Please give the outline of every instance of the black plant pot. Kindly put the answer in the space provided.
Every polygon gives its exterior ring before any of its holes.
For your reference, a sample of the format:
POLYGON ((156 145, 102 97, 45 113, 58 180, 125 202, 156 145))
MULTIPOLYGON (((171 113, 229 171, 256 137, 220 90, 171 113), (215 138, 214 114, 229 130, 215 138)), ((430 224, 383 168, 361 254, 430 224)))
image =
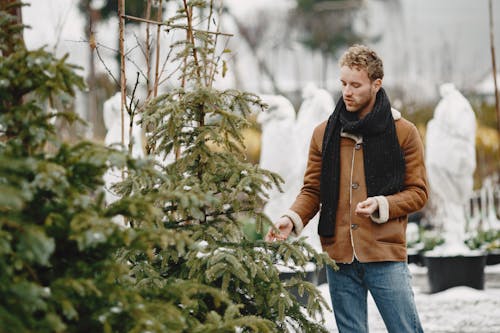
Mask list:
POLYGON ((500 264, 500 249, 495 249, 493 250, 489 250, 487 254, 486 265, 493 265, 500 264))
POLYGON ((408 264, 412 264, 412 263, 420 266, 422 265, 422 261, 420 259, 420 254, 416 253, 412 253, 411 255, 409 252, 407 260, 408 264))
POLYGON ((318 286, 324 284, 328 282, 327 279, 327 275, 326 270, 327 270, 326 266, 324 266, 320 269, 316 270, 316 272, 317 278, 316 283, 318 286))
POLYGON ((482 255, 466 256, 423 256, 424 263, 428 270, 427 272, 430 290, 430 294, 442 291, 455 286, 466 286, 480 290, 484 289, 484 269, 486 262, 486 254, 482 255))
POLYGON ((407 251, 407 260, 408 264, 415 264, 419 266, 423 266, 424 264, 421 253, 422 252, 414 249, 410 249, 410 247, 407 251))

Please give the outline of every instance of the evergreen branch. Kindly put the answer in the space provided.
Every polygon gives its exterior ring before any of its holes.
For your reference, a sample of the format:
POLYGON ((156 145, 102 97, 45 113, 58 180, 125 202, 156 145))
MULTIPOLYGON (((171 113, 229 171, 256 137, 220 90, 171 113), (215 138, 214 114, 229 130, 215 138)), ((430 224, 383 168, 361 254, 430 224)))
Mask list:
MULTIPOLYGON (((189 215, 184 218, 179 220, 164 222, 164 226, 171 228, 183 228, 191 226, 199 225, 203 225, 204 223, 193 223, 188 223, 198 220, 196 217, 190 216, 189 215)), ((219 212, 205 213, 204 216, 207 217, 212 217, 214 218, 223 216, 231 218, 234 213, 254 212, 254 209, 251 208, 247 209, 239 209, 237 212, 231 209, 223 212, 219 212)), ((170 206, 163 209, 164 213, 169 213, 177 211, 178 207, 174 206, 170 206)), ((205 222, 212 222, 205 219, 205 222)))

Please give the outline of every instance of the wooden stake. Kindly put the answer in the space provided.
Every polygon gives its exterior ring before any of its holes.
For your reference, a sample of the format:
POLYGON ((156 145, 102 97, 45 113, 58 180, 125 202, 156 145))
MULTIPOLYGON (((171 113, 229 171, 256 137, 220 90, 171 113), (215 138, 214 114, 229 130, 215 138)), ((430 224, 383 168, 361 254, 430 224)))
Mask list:
POLYGON ((124 125, 124 108, 126 104, 126 81, 125 62, 124 39, 124 35, 125 21, 124 17, 125 11, 125 0, 117 0, 118 2, 119 29, 119 41, 120 61, 121 77, 120 75, 121 97, 121 141, 124 146, 124 134, 125 130, 124 125))
MULTIPOLYGON (((151 82, 151 47, 150 40, 151 42, 150 26, 150 22, 147 22, 146 29, 146 38, 145 53, 146 57, 145 57, 147 69, 147 79, 146 83, 147 87, 147 99, 148 97, 148 100, 152 93, 151 82)), ((147 0, 146 17, 149 20, 151 16, 151 7, 152 5, 151 0, 147 0)))
POLYGON ((195 45, 195 41, 193 31, 193 11, 192 13, 193 8, 192 7, 188 5, 187 0, 183 0, 184 8, 186 13, 187 23, 187 32, 188 40, 191 42, 192 46, 192 53, 197 75, 198 81, 202 81, 202 76, 200 71, 200 67, 199 63, 196 49, 195 45))
MULTIPOLYGON (((159 73, 160 51, 160 41, 161 25, 157 25, 156 42, 156 51, 155 72, 155 77, 154 88, 153 97, 157 97, 158 92, 159 80, 159 73)), ((157 16, 157 21, 160 22, 162 18, 162 4, 163 6, 162 0, 159 1, 157 16)))
MULTIPOLYGON (((495 102, 495 106, 497 121, 497 131, 499 138, 500 142, 500 110, 499 93, 497 83, 496 57, 495 56, 494 36, 494 32, 493 11, 492 0, 489 0, 489 10, 490 32, 490 45, 492 60, 493 80, 494 84, 495 102)), ((500 149, 499 147, 498 152, 500 156, 500 149)))

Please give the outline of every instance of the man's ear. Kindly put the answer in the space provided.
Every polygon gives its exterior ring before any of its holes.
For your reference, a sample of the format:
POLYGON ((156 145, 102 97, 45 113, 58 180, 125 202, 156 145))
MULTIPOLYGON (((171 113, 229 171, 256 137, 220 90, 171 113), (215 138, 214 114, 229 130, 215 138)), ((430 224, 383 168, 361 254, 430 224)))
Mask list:
POLYGON ((379 78, 375 80, 372 83, 373 88, 374 88, 376 93, 378 92, 382 85, 382 80, 379 78))

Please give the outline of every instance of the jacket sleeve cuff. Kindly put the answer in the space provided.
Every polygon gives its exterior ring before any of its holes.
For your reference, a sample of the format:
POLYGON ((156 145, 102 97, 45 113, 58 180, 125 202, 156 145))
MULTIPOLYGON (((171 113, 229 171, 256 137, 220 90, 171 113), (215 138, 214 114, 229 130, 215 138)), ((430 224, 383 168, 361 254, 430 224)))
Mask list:
POLYGON ((376 211, 371 215, 371 219, 375 222, 381 224, 379 223, 384 223, 388 221, 389 217, 389 206, 387 198, 384 196, 374 196, 376 197, 372 197, 377 201, 378 205, 378 211, 376 211))
POLYGON ((292 231, 296 236, 300 235, 300 234, 304 227, 301 217, 295 212, 292 210, 288 210, 282 215, 288 217, 292 222, 294 226, 293 230, 292 231))

